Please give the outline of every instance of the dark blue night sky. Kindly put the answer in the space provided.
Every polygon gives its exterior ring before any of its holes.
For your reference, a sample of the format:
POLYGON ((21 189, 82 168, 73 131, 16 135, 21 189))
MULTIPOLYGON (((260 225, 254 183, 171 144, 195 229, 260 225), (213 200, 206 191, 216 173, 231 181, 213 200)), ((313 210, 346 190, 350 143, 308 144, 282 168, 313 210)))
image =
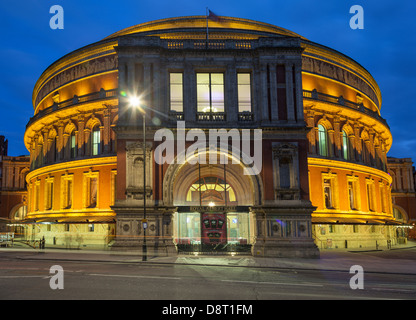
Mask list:
POLYGON ((99 40, 121 29, 137 24, 153 20, 172 17, 194 15, 205 15, 207 7, 218 15, 229 16, 256 20, 276 25, 291 30, 313 41, 327 46, 343 53, 355 60, 368 70, 379 84, 383 98, 381 112, 382 117, 386 119, 393 135, 393 145, 387 156, 404 158, 409 157, 416 161, 416 138, 412 137, 416 121, 415 93, 416 81, 416 65, 414 61, 416 52, 416 1, 352 1, 340 0, 320 1, 294 0, 290 1, 270 0, 247 1, 243 0, 215 0, 203 1, 177 0, 173 1, 127 0, 110 1, 102 0, 21 0, 0 2, 0 22, 2 42, 0 52, 1 75, 0 82, 0 134, 5 135, 9 142, 9 155, 15 156, 29 153, 24 146, 23 139, 26 124, 33 114, 32 93, 36 80, 47 67, 62 56, 74 50, 99 40), (64 10, 64 30, 52 30, 49 26, 49 21, 53 15, 48 12, 52 5, 61 5, 64 10), (351 30, 349 22, 352 16, 349 12, 352 5, 361 5, 364 10, 364 30, 351 30))

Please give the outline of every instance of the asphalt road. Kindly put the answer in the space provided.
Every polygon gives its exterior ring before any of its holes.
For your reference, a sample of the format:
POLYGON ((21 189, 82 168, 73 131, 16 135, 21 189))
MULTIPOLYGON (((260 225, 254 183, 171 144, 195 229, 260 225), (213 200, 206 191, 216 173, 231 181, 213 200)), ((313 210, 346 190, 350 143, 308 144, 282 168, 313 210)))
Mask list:
MULTIPOLYGON (((169 307, 169 301, 207 300, 211 301, 288 300, 331 300, 346 299, 350 300, 377 299, 416 299, 416 270, 408 272, 395 272, 394 268, 386 272, 364 272, 362 279, 363 288, 352 289, 349 282, 354 275, 347 270, 325 270, 238 266, 201 265, 194 264, 144 263, 121 261, 81 261, 66 259, 57 260, 43 259, 31 252, 0 251, 0 300, 66 300, 70 299, 87 300, 161 300, 169 307), (62 267, 62 272, 51 271, 51 267, 56 265, 62 267)), ((407 261, 414 266, 416 261, 416 249, 368 253, 356 253, 365 256, 366 260, 374 258, 375 264, 394 260, 407 261)))

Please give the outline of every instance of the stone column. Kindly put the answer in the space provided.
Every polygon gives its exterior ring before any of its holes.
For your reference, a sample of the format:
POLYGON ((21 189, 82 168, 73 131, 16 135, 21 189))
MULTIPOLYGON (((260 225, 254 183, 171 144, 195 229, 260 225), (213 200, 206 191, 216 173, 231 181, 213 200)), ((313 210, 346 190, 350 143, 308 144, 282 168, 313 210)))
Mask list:
POLYGON ((238 119, 238 79, 235 64, 230 62, 227 67, 225 75, 225 87, 224 85, 225 93, 225 111, 227 122, 231 123, 235 122, 236 123, 238 119))
POLYGON ((340 128, 340 118, 336 116, 335 118, 334 116, 334 152, 335 152, 334 156, 337 158, 343 158, 342 149, 342 132, 340 128))
POLYGON ((270 101, 271 117, 271 121, 275 121, 279 119, 278 116, 278 109, 280 106, 278 105, 277 88, 277 82, 276 67, 277 67, 275 63, 271 64, 269 64, 269 73, 268 71, 269 78, 269 82, 270 88, 269 86, 270 101))
POLYGON ((77 138, 78 144, 78 153, 77 153, 80 157, 84 156, 85 143, 84 130, 85 123, 85 119, 84 115, 79 115, 78 118, 78 134, 77 138))
POLYGON ((293 92, 294 94, 293 85, 293 74, 292 65, 291 63, 287 63, 286 62, 285 67, 286 95, 287 113, 288 121, 290 122, 294 122, 295 120, 295 110, 294 99, 293 92))
POLYGON ((104 127, 103 136, 103 153, 106 154, 110 153, 111 149, 111 145, 110 126, 110 119, 111 111, 110 107, 107 107, 104 111, 103 123, 104 127))
POLYGON ((296 102, 296 106, 295 106, 297 114, 297 121, 300 122, 304 120, 303 101, 302 77, 301 70, 302 68, 301 63, 296 63, 295 66, 295 86, 296 102))

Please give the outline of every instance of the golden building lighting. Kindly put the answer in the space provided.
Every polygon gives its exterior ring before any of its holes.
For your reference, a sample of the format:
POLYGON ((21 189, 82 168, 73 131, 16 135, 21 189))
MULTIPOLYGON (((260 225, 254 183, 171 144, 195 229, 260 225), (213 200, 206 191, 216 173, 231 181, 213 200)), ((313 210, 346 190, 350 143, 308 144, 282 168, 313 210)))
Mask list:
MULTIPOLYGON (((26 235, 29 240, 44 237, 48 246, 69 246, 140 250, 143 242, 143 222, 147 222, 146 237, 149 252, 166 255, 188 252, 244 252, 259 256, 318 257, 319 249, 371 247, 397 243, 397 221, 393 214, 391 191, 392 178, 387 171, 387 153, 393 143, 388 123, 381 116, 381 94, 377 83, 366 69, 347 56, 280 27, 245 19, 221 17, 220 21, 207 20, 206 16, 190 16, 148 22, 119 31, 102 40, 69 53, 49 66, 38 79, 33 92, 34 115, 27 124, 24 141, 30 153, 30 171, 27 175, 28 198, 26 235), (153 152, 161 142, 154 140, 154 133, 161 128, 168 128, 176 134, 177 121, 185 121, 187 134, 192 129, 262 129, 262 172, 257 175, 243 175, 243 164, 157 164, 153 152), (146 116, 146 154, 143 153, 142 113, 129 107, 128 96, 140 96, 146 116), (146 200, 146 220, 143 215, 144 196, 146 200)), ((218 156, 231 158, 227 150, 205 150, 218 156)))

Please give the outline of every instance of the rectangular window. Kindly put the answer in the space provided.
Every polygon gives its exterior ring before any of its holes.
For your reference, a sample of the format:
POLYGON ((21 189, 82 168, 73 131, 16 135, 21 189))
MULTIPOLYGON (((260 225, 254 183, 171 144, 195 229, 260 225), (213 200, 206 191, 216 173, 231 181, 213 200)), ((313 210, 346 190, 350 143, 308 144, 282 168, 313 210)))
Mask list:
POLYGON ((90 178, 89 185, 89 203, 88 207, 91 208, 95 208, 97 204, 97 178, 90 178))
POLYGON ((238 87, 238 111, 241 112, 251 112, 251 91, 250 74, 248 73, 238 73, 237 77, 238 87))
POLYGON ((54 190, 53 185, 54 187, 53 181, 46 181, 46 188, 45 209, 47 210, 51 210, 53 207, 53 194, 54 190))
POLYGON ((72 208, 73 200, 73 176, 72 174, 70 175, 63 175, 61 179, 61 191, 62 189, 61 200, 62 198, 61 207, 63 209, 68 209, 72 208))
POLYGON ((84 192, 83 197, 83 207, 86 208, 96 208, 98 205, 98 197, 99 193, 98 191, 99 185, 98 180, 99 182, 99 173, 90 171, 84 173, 84 177, 83 188, 84 192))
POLYGON ((73 132, 70 137, 70 155, 71 159, 76 158, 76 137, 74 132, 73 132))
POLYGON ((207 113, 224 112, 224 75, 221 73, 197 73, 197 112, 203 112, 207 113))
POLYGON ((170 110, 178 112, 183 112, 183 74, 181 73, 170 73, 170 110))
POLYGON ((92 132, 92 155, 98 155, 100 152, 100 130, 97 126, 92 132))
POLYGON ((332 188, 331 181, 330 179, 324 179, 324 194, 325 204, 325 208, 330 209, 334 208, 333 203, 333 192, 332 188))
POLYGON ((34 210, 37 211, 39 210, 40 194, 40 184, 39 182, 35 182, 34 189, 34 210))
POLYGON ((177 225, 176 223, 177 229, 176 233, 177 237, 177 244, 201 244, 201 213, 189 212, 191 213, 176 213, 177 225))
POLYGON ((375 211, 375 190, 374 181, 367 181, 367 195, 368 207, 369 211, 375 211))
POLYGON ((387 212, 387 197, 386 186, 384 184, 380 183, 380 188, 381 204, 382 212, 385 213, 387 212))

